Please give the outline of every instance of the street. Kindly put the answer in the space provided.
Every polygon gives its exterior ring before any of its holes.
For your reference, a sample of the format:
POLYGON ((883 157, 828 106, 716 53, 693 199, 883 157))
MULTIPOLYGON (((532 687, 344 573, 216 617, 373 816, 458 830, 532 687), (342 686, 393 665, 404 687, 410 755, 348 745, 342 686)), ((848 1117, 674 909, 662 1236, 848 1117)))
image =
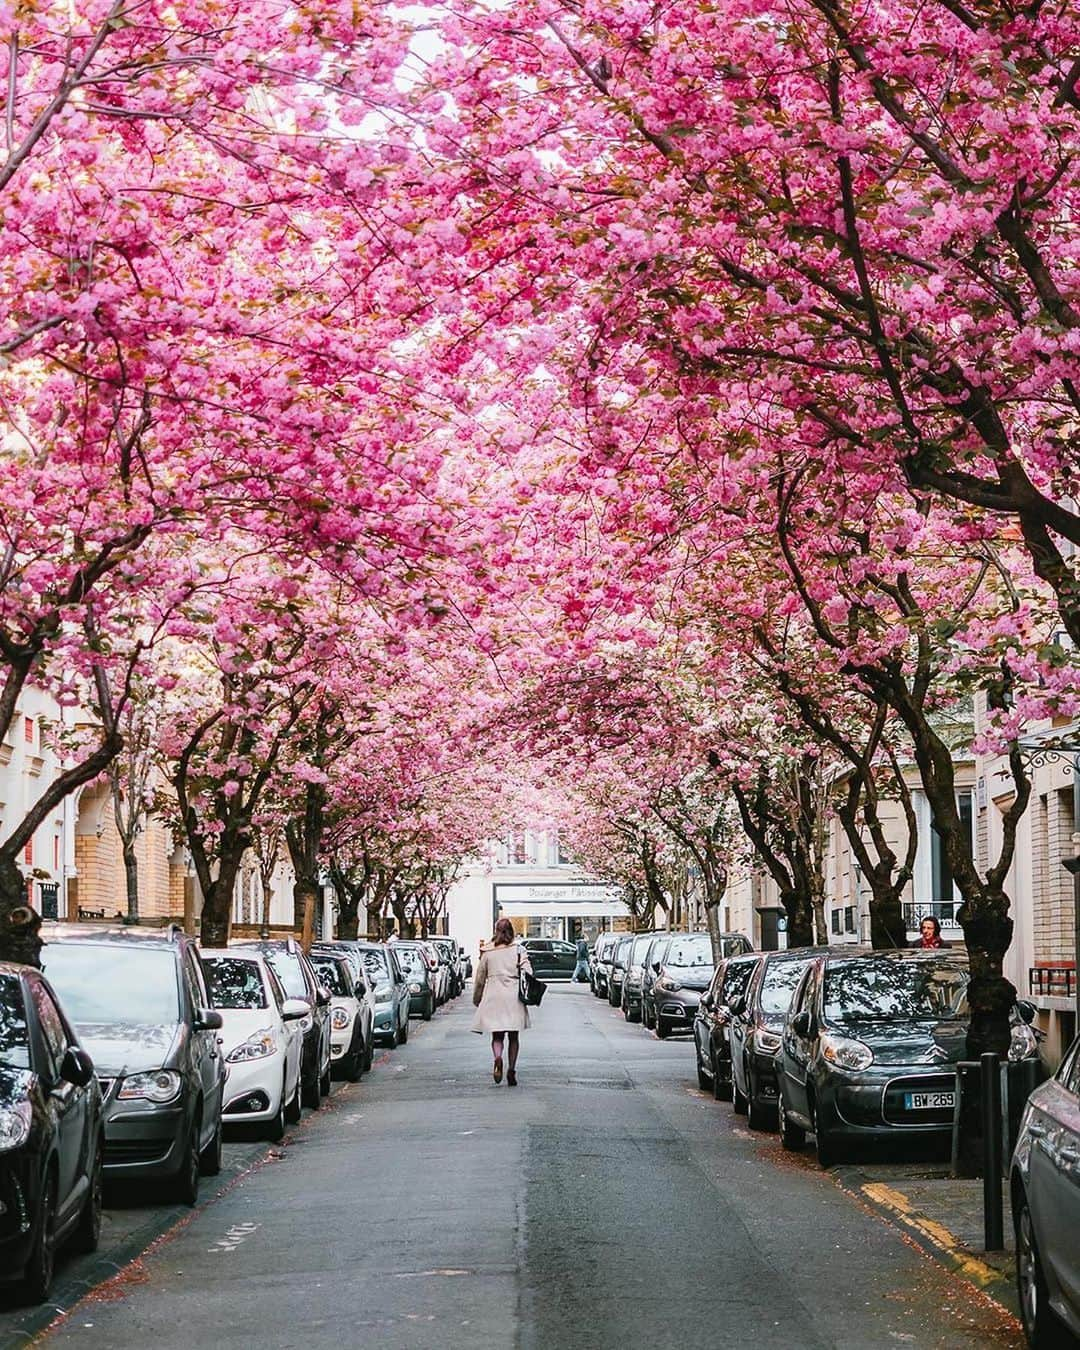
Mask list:
POLYGON ((84 1300, 43 1339, 47 1346, 145 1347, 372 1347, 590 1347, 652 1346, 868 1347, 898 1344, 915 1347, 1019 1346, 1019 1328, 995 1305, 918 1252, 896 1230, 862 1206, 810 1160, 783 1155, 773 1134, 751 1135, 742 1122, 696 1089, 692 1049, 684 1039, 659 1043, 590 995, 587 986, 553 985, 523 1040, 518 1089, 492 1085, 487 1041, 469 1034, 469 994, 427 1024, 413 1023, 411 1043, 383 1059, 358 1086, 337 1086, 330 1103, 275 1148, 105 1288, 84 1300))

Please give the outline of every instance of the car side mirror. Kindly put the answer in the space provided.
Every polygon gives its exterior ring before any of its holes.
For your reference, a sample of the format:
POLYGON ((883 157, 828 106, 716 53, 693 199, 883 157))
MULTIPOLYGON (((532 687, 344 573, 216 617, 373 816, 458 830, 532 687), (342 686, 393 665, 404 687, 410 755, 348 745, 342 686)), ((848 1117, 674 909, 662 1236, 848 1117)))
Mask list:
POLYGON ((730 1015, 735 1016, 741 1015, 745 1009, 745 1001, 744 997, 740 995, 736 995, 728 1002, 728 1010, 730 1015))
POLYGON ((700 999, 700 1006, 707 1011, 711 1010, 714 1005, 714 998, 711 993, 707 993, 700 999))
POLYGON ((794 1032, 800 1036, 806 1036, 810 1034, 812 1025, 811 1018, 809 1011, 804 1010, 797 1013, 791 1020, 791 1026, 794 1032))
POLYGON ((661 964, 658 962, 653 962, 652 968, 655 974, 660 974, 661 968, 661 964))
POLYGON ((1030 1025, 1035 1021, 1037 1014, 1037 1008, 1030 1000, 1019 999, 1016 1004, 1017 1014, 1024 1023, 1030 1025))
POLYGON ((216 1031, 223 1029, 223 1021, 220 1011, 208 1008, 199 1008, 194 1019, 194 1031, 216 1031))
POLYGON ((327 1006, 331 1000, 331 995, 328 989, 320 983, 317 987, 317 1006, 323 1007, 327 1006))
POLYGON ((300 999, 290 998, 284 1001, 282 1005, 281 1014, 284 1021, 300 1020, 309 1014, 310 1008, 306 1001, 300 999))
POLYGON ((79 1047, 69 1047, 65 1053, 61 1062, 59 1074, 61 1080, 79 1088, 87 1086, 94 1076, 94 1065, 89 1055, 79 1047))

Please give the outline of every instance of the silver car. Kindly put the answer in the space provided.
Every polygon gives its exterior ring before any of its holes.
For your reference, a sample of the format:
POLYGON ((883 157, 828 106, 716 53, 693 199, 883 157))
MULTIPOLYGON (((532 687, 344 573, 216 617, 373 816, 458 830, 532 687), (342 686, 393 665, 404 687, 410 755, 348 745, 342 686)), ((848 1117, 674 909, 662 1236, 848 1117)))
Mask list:
POLYGON ((1055 1077, 1034 1090, 1024 1111, 1011 1169, 1011 1197, 1016 1236, 1017 1281, 1023 1326, 1031 1347, 1059 1346, 1080 1335, 1080 1097, 1080 1037, 1069 1049, 1055 1077))

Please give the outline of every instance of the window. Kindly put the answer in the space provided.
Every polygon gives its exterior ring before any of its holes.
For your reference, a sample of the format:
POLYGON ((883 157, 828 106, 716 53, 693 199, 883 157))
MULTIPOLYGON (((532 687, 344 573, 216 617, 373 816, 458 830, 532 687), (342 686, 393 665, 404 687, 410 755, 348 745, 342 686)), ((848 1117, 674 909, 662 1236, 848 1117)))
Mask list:
MULTIPOLYGON (((942 839, 936 827, 931 827, 931 842, 932 900, 937 902, 954 900, 954 882, 945 853, 942 839)), ((957 806, 969 853, 973 847, 973 794, 968 790, 957 795, 957 806)))
POLYGON ((556 859, 558 865, 573 865, 574 859, 568 848, 564 844, 561 836, 556 836, 556 859))
POLYGON ((35 723, 33 718, 24 717, 24 738, 27 744, 34 744, 35 738, 35 723))
POLYGON ((254 962, 232 958, 211 958, 203 964, 214 1008, 231 1009, 261 1009, 267 1007, 267 1001, 258 965, 254 962))
POLYGON ((45 1042, 50 1064, 51 1078, 59 1079, 61 1065, 68 1046, 68 1038, 59 1011, 43 985, 37 980, 30 980, 30 989, 45 1042))
POLYGON ((845 932, 851 934, 855 933, 856 929, 856 910, 854 906, 849 906, 844 909, 845 932))
POLYGON ((840 909, 833 909, 831 913, 831 930, 833 934, 838 935, 842 932, 842 913, 840 909))
POLYGON ((70 1018, 76 1025, 115 1024, 167 1026, 178 1021, 178 990, 174 951, 158 947, 136 948, 136 944, 62 942, 49 942, 43 954, 47 977, 59 995, 70 1018))
POLYGON ((58 871, 60 866, 60 840, 59 836, 54 836, 53 843, 53 872, 58 871))
POLYGON ((526 838, 525 833, 521 831, 513 831, 509 835, 507 843, 507 860, 509 864, 518 865, 524 865, 527 861, 526 838))
POLYGON ((24 1070, 30 1069, 29 1035, 21 983, 16 976, 0 976, 0 1065, 9 1068, 24 1070))

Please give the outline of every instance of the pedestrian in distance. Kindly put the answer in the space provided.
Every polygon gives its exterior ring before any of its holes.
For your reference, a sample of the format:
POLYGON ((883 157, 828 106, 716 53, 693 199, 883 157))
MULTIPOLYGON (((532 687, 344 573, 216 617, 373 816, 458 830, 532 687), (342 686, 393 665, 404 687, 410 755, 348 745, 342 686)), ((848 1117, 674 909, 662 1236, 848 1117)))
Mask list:
POLYGON ((925 949, 933 949, 942 948, 946 946, 941 937, 941 927, 940 922, 935 916, 925 916, 920 923, 920 938, 916 946, 925 949))
POLYGON ((473 1002, 477 1009, 471 1029, 478 1034, 490 1033, 493 1057, 493 1077, 496 1084, 502 1082, 504 1041, 506 1045, 508 1062, 506 1076, 507 1086, 517 1086, 516 1068, 519 1050, 519 1033, 530 1026, 528 1010, 519 998, 519 979, 521 970, 533 971, 528 956, 517 944, 510 919, 504 917, 497 920, 491 945, 482 948, 474 979, 473 1002))
POLYGON ((590 975, 589 968, 589 949, 587 940, 583 936, 577 940, 576 948, 577 958, 573 978, 574 982, 589 982, 590 975))

